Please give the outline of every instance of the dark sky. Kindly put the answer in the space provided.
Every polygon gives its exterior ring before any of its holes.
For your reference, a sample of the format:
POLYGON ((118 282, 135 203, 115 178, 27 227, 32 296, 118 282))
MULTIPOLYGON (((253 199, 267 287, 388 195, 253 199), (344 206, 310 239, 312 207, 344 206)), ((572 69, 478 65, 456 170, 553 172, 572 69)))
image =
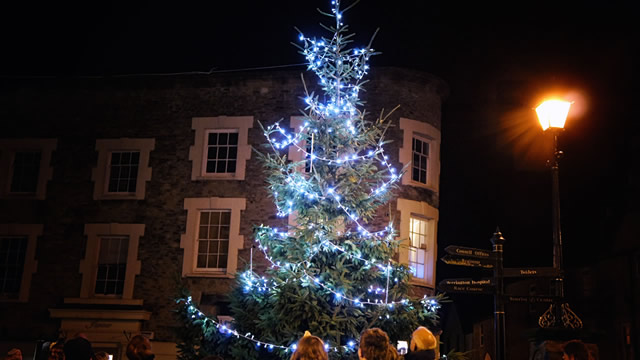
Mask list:
MULTIPOLYGON (((576 105, 581 112, 563 134, 563 149, 567 154, 561 166, 561 188, 567 264, 578 266, 597 260, 602 244, 612 244, 614 234, 607 235, 603 216, 613 216, 624 207, 624 178, 634 156, 627 153, 629 136, 638 115, 633 103, 638 93, 638 24, 633 6, 603 2, 568 2, 540 3, 512 1, 507 5, 485 1, 472 2, 405 0, 388 1, 364 0, 344 16, 359 43, 365 43, 378 26, 380 30, 373 47, 384 54, 372 59, 372 65, 396 65, 427 71, 445 79, 452 91, 443 109, 443 127, 440 247, 453 244, 490 248, 488 240, 498 224, 507 236, 507 265, 551 266, 550 187, 543 157, 527 155, 544 144, 531 109, 543 91, 559 88, 579 94, 576 105)), ((318 14, 316 8, 328 9, 328 0, 263 1, 252 0, 216 1, 189 2, 13 2, 2 6, 0 26, 2 53, 0 76, 101 76, 142 73, 170 73, 266 67, 303 63, 302 58, 290 43, 297 40, 296 26, 309 36, 321 34, 318 22, 330 20, 318 14)), ((440 262, 438 270, 441 275, 450 271, 440 262)))

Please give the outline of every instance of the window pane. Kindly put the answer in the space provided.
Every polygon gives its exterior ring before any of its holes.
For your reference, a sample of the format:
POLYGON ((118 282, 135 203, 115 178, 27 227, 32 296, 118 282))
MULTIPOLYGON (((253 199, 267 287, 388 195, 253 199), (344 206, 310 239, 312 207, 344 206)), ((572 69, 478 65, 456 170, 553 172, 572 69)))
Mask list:
POLYGON ((205 268, 207 267, 206 264, 207 255, 198 255, 197 260, 197 267, 200 268, 205 268))
POLYGON ((202 226, 202 224, 199 228, 198 240, 199 239, 208 239, 209 237, 209 231, 208 233, 209 227, 206 225, 202 226))
POLYGON ((221 145, 227 145, 228 143, 228 133, 219 133, 218 140, 218 144, 221 145))
POLYGON ((206 170, 207 173, 215 173, 216 167, 216 162, 214 161, 207 161, 207 165, 206 170))
POLYGON ((421 153, 422 151, 422 142, 420 140, 414 139, 415 143, 414 151, 418 153, 421 153))
POLYGON ((229 148, 228 155, 228 159, 237 159, 237 148, 236 146, 232 146, 230 147, 229 148))
POLYGON ((211 213, 212 212, 206 211, 201 211, 200 214, 200 225, 208 225, 210 221, 211 213))
POLYGON ((214 225, 213 225, 209 227, 209 239, 218 239, 219 237, 219 228, 221 227, 214 225))
POLYGON ((229 145, 238 145, 238 133, 229 133, 229 142, 228 140, 229 145))
POLYGON ((207 153, 207 159, 211 160, 212 159, 217 159, 217 151, 218 147, 214 146, 212 146, 208 148, 207 153))
POLYGON ((208 138, 208 145, 217 145, 218 143, 218 133, 214 133, 209 133, 208 138))
POLYGON ((221 268, 226 268, 227 266, 227 255, 225 254, 219 256, 218 266, 216 267, 221 268))
POLYGON ((95 293, 105 295, 121 295, 124 284, 126 272, 126 264, 127 260, 129 239, 125 236, 105 236, 100 238, 99 252, 97 268, 95 293))
POLYGON ((208 252, 210 253, 208 254, 218 254, 219 246, 219 241, 210 241, 209 248, 208 252))
POLYGON ((227 159, 227 155, 228 149, 227 147, 219 147, 218 152, 218 159, 227 159))
POLYGON ((217 162, 216 171, 214 172, 220 173, 224 173, 226 169, 226 161, 219 161, 217 162))
MULTIPOLYGON (((230 219, 230 211, 202 211, 200 215, 201 221, 200 229, 207 227, 207 241, 200 240, 198 247, 197 267, 202 268, 217 269, 226 267, 227 256, 229 244, 228 243, 230 219)), ((200 239, 205 239, 202 235, 205 231, 201 230, 201 234, 200 239)))
POLYGON ((128 152, 113 152, 111 155, 112 159, 109 171, 109 177, 108 192, 121 192, 128 193, 135 192, 137 183, 137 178, 139 166, 139 152, 135 151, 130 151, 128 152))
POLYGON ((219 212, 208 211, 207 214, 209 214, 210 220, 210 224, 213 225, 219 225, 220 223, 220 219, 221 213, 219 212))
POLYGON ((231 212, 227 211, 220 213, 221 219, 220 223, 223 224, 230 225, 230 218, 231 212))
POLYGON ((227 161, 227 172, 230 173, 235 173, 236 169, 236 161, 231 160, 233 161, 227 161))
POLYGON ((229 226, 223 226, 221 227, 220 228, 220 234, 219 238, 222 239, 229 239, 229 226))
POLYGON ((208 249, 208 241, 205 241, 202 240, 198 241, 198 254, 200 254, 207 253, 208 249))

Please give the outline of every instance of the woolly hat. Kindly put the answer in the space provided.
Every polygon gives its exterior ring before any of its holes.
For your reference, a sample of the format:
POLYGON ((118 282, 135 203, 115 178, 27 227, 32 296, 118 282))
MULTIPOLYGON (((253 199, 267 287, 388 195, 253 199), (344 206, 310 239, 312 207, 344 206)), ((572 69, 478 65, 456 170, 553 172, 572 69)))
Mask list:
POLYGON ((437 341, 435 337, 430 330, 425 327, 420 326, 413 332, 411 340, 410 349, 411 351, 430 350, 435 349, 437 345, 437 341))

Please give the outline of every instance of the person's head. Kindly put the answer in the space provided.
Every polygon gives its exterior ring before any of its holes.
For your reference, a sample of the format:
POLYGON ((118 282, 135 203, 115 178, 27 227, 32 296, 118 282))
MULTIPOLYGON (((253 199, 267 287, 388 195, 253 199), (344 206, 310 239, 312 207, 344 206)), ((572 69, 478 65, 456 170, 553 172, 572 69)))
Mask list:
POLYGON ((397 360, 399 359, 399 355, 397 349, 393 346, 389 346, 388 353, 388 360, 397 360))
POLYGON ((435 337, 430 330, 425 327, 419 326, 413 333, 411 338, 410 347, 410 351, 415 351, 434 350, 437 346, 437 341, 435 337))
POLYGON ((151 350, 151 344, 149 340, 145 337, 141 335, 137 335, 132 337, 126 348, 126 355, 129 360, 153 360, 155 356, 151 350))
POLYGON ((47 359, 50 360, 65 360, 64 346, 64 342, 63 340, 59 340, 59 341, 51 343, 48 350, 48 355, 47 359))
POLYGON ((104 351, 100 351, 100 352, 95 353, 95 360, 109 360, 109 355, 108 353, 104 351))
POLYGON ((307 331, 303 337, 298 341, 296 351, 292 354, 291 360, 328 360, 328 355, 324 347, 324 343, 321 339, 317 337, 312 335, 307 331))
POLYGON ((11 348, 7 353, 6 359, 9 360, 22 360, 22 353, 20 349, 16 348, 11 348))
POLYGON ((82 337, 77 337, 67 341, 64 345, 64 354, 66 360, 88 360, 92 359, 94 355, 91 344, 86 338, 82 337))
POLYGON ((373 360, 386 360, 389 354, 390 341, 388 335, 382 330, 378 328, 372 328, 364 331, 361 335, 358 353, 360 359, 373 360))
POLYGON ((582 341, 577 340, 573 340, 568 342, 564 345, 563 352, 564 350, 563 356, 563 360, 589 360, 589 354, 588 350, 586 346, 582 341))

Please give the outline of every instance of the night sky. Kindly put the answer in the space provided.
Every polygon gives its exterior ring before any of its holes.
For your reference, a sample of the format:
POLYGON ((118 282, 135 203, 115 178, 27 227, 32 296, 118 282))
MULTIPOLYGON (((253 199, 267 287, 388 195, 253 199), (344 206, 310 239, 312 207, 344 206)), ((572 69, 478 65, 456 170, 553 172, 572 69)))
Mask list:
MULTIPOLYGON (((507 239, 505 265, 551 266, 550 175, 544 164, 550 144, 545 141, 532 109, 543 94, 551 90, 571 95, 576 108, 560 141, 565 154, 560 170, 566 266, 585 266, 612 249, 616 217, 625 210, 625 186, 630 162, 640 159, 628 151, 639 113, 633 102, 639 93, 637 62, 640 30, 632 5, 618 5, 601 2, 548 3, 510 2, 507 6, 489 2, 397 1, 363 0, 344 16, 359 43, 366 43, 377 27, 381 28, 373 47, 384 54, 373 58, 371 64, 401 66, 427 71, 444 79, 450 85, 450 95, 443 107, 443 129, 439 240, 441 250, 449 243, 490 249, 489 239, 498 225, 507 239)), ((301 64, 304 60, 290 43, 297 40, 296 26, 310 37, 321 32, 318 22, 329 20, 317 13, 316 8, 328 9, 328 0, 272 1, 215 1, 165 4, 156 2, 76 2, 23 2, 3 6, 1 26, 2 76, 106 76, 132 74, 202 72, 301 64)), ((461 273, 439 262, 439 278, 461 273)))

